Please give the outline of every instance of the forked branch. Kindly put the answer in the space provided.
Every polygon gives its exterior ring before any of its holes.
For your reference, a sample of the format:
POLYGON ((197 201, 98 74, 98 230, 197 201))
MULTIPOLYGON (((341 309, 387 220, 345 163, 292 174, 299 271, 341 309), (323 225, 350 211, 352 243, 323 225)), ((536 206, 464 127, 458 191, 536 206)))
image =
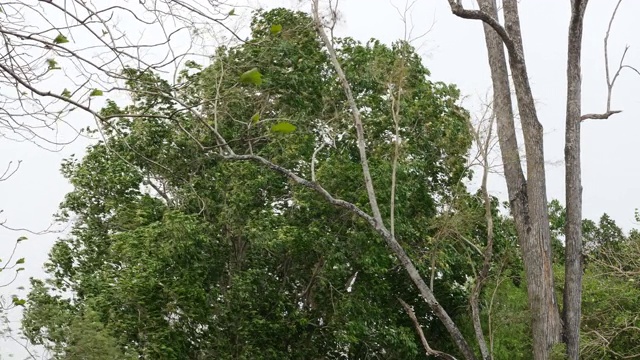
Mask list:
POLYGON ((448 0, 452 13, 461 18, 475 20, 479 20, 493 28, 502 40, 507 48, 510 57, 521 62, 524 56, 519 53, 513 40, 510 36, 505 27, 501 25, 498 19, 481 10, 470 10, 463 7, 461 0, 448 0))
POLYGON ((602 113, 592 113, 581 115, 581 121, 590 120, 605 120, 611 117, 611 116, 622 112, 622 110, 611 110, 612 93, 617 80, 619 77, 623 69, 631 70, 640 76, 640 72, 635 67, 624 64, 625 58, 630 46, 626 46, 622 54, 616 71, 612 77, 611 75, 609 53, 609 48, 608 44, 613 23, 622 1, 623 0, 618 0, 618 1, 610 18, 605 36, 603 42, 605 69, 605 75, 607 86, 607 92, 606 111, 602 113))

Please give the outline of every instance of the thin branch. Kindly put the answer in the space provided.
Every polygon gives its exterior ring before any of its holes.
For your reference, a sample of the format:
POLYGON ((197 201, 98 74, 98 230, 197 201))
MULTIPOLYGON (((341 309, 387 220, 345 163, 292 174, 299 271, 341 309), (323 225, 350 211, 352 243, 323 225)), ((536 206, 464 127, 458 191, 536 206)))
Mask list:
POLYGON ((611 110, 612 94, 616 82, 623 68, 628 68, 637 71, 632 66, 624 65, 624 61, 629 48, 629 46, 626 46, 621 56, 617 70, 612 79, 610 72, 609 52, 608 43, 613 23, 619 8, 623 0, 618 0, 618 1, 610 18, 603 42, 604 58, 605 64, 605 75, 607 86, 607 90, 606 111, 603 113, 595 113, 585 114, 580 117, 580 121, 591 120, 605 120, 610 118, 611 116, 622 112, 622 110, 611 110))
POLYGON ((358 148, 360 155, 360 160, 368 196, 374 220, 384 227, 374 188, 373 182, 369 167, 366 150, 366 144, 363 125, 360 113, 348 81, 340 63, 337 58, 336 52, 329 38, 324 30, 319 13, 319 0, 313 0, 312 5, 312 9, 316 30, 327 48, 331 62, 337 74, 347 99, 354 120, 356 131, 358 148))
POLYGON ((454 356, 443 352, 432 349, 429 344, 426 338, 413 309, 404 301, 398 297, 398 300, 410 318, 418 334, 422 344, 427 356, 436 356, 434 357, 450 360, 457 360, 454 356))
MULTIPOLYGON (((488 189, 488 179, 490 167, 489 158, 493 135, 493 128, 495 117, 492 112, 488 119, 485 115, 480 121, 477 129, 470 129, 473 135, 476 143, 479 148, 479 155, 482 168, 482 176, 481 189, 485 215, 487 243, 482 255, 483 261, 480 271, 476 278, 475 284, 472 290, 470 298, 470 304, 472 311, 472 317, 473 325, 483 358, 490 359, 491 355, 490 349, 487 345, 484 335, 481 323, 479 301, 480 295, 485 282, 488 277, 493 255, 494 224, 493 219, 491 198, 488 189), (486 134, 486 138, 483 139, 481 132, 482 123, 488 121, 486 134)), ((485 114, 487 116, 490 105, 485 105, 485 114)))
POLYGON ((258 155, 244 155, 230 154, 228 155, 223 155, 222 158, 227 160, 246 161, 252 161, 263 165, 283 175, 298 184, 306 187, 315 191, 331 204, 348 210, 357 215, 366 221, 385 237, 389 237, 389 232, 383 227, 378 225, 379 223, 371 216, 354 204, 334 197, 325 189, 322 186, 315 182, 307 180, 299 176, 292 171, 274 163, 258 155))
POLYGON ((23 160, 19 160, 16 167, 12 170, 11 167, 14 161, 10 161, 7 166, 7 167, 4 172, 0 176, 0 181, 5 181, 12 177, 19 169, 21 165, 22 161, 23 160))
POLYGON ((611 110, 604 113, 597 114, 595 113, 591 113, 582 115, 580 118, 581 121, 590 120, 590 119, 595 120, 603 120, 607 119, 611 116, 622 112, 622 110, 611 110))
POLYGON ((391 107, 395 133, 394 144, 394 150, 392 162, 391 196, 390 203, 390 231, 392 236, 395 237, 395 217, 397 174, 398 161, 400 149, 400 141, 401 143, 399 128, 400 98, 399 100, 402 89, 401 85, 398 85, 397 96, 393 96, 393 89, 391 89, 391 98, 392 102, 391 107))
POLYGON ((316 182, 315 166, 316 160, 317 162, 316 157, 319 151, 320 151, 325 147, 326 143, 323 141, 320 146, 315 149, 312 155, 311 162, 311 180, 312 182, 316 182))

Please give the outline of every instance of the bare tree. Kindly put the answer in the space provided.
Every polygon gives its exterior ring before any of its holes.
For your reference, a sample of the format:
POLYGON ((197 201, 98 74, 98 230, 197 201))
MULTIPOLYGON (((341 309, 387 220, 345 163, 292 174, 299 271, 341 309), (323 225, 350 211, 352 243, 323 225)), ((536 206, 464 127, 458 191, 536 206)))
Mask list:
MULTIPOLYGON (((70 120, 75 120, 74 112, 79 109, 93 113, 102 106, 101 96, 107 93, 117 96, 126 95, 122 70, 126 67, 155 71, 167 78, 175 78, 184 60, 206 56, 207 51, 194 51, 198 47, 205 47, 213 35, 224 29, 227 36, 218 38, 218 42, 242 40, 226 20, 233 16, 232 7, 223 1, 200 2, 159 0, 109 5, 102 5, 79 0, 69 1, 4 1, 0 6, 0 83, 1 87, 0 128, 9 129, 23 138, 48 143, 52 141, 42 135, 43 131, 65 126, 79 135, 82 131, 70 120)), ((62 144, 76 139, 72 138, 62 144)))
POLYGON ((480 296, 484 285, 488 278, 493 256, 494 228, 491 197, 488 188, 488 180, 492 169, 491 158, 492 151, 495 145, 495 138, 493 135, 495 120, 491 104, 484 103, 482 112, 475 127, 471 124, 471 129, 474 139, 474 144, 477 149, 477 154, 475 158, 475 162, 482 170, 480 190, 484 207, 484 211, 486 226, 486 246, 482 253, 482 264, 480 269, 476 276, 469 300, 472 313, 472 321, 476 338, 483 359, 487 360, 492 358, 491 349, 487 344, 482 326, 480 312, 480 296))
POLYGON ((564 339, 567 346, 566 351, 569 359, 579 359, 579 340, 581 315, 582 277, 583 272, 582 261, 583 254, 582 245, 582 189, 580 152, 581 100, 581 61, 583 21, 588 0, 573 0, 572 4, 568 40, 567 79, 566 120, 565 145, 565 179, 567 218, 565 229, 565 281, 563 301, 564 339))
POLYGON ((567 346, 567 356, 571 359, 579 359, 579 337, 581 309, 582 244, 581 223, 582 216, 580 150, 580 122, 587 119, 605 119, 618 112, 610 108, 611 89, 620 71, 610 80, 606 44, 608 33, 605 39, 605 57, 607 68, 607 84, 609 92, 606 113, 581 115, 581 55, 583 20, 588 0, 572 0, 568 36, 567 99, 565 149, 567 219, 566 232, 566 275, 564 291, 563 323, 555 296, 551 257, 549 222, 548 218, 543 146, 543 128, 538 118, 529 81, 524 53, 517 0, 502 0, 503 22, 500 21, 496 0, 478 0, 479 10, 464 9, 461 0, 448 0, 452 13, 461 18, 479 20, 483 22, 494 93, 494 103, 499 139, 512 213, 514 217, 522 250, 528 287, 529 305, 532 312, 532 328, 535 359, 549 359, 553 345, 564 339, 567 346), (511 100, 509 76, 511 76, 515 90, 517 107, 522 125, 526 158, 526 177, 518 153, 513 109, 514 105, 511 100))

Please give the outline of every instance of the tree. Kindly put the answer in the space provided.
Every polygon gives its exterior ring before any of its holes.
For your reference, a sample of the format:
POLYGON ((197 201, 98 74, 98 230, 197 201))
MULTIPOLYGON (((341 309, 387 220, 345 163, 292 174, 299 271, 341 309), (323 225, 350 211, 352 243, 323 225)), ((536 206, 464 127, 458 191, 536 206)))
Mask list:
MULTIPOLYGON (((329 204, 351 215, 355 228, 382 237, 408 275, 424 301, 442 323, 464 358, 474 358, 473 350, 453 319, 452 310, 437 300, 437 288, 424 280, 427 273, 434 279, 441 269, 425 264, 420 256, 435 247, 421 248, 424 235, 434 235, 417 223, 431 218, 441 204, 461 194, 457 181, 467 175, 459 160, 468 146, 467 113, 456 104, 458 90, 445 84, 420 84, 426 73, 408 44, 397 43, 390 50, 374 43, 364 47, 347 39, 334 39, 335 8, 322 18, 318 1, 313 1, 313 18, 304 18, 291 32, 279 17, 257 19, 253 24, 252 39, 244 39, 229 27, 238 10, 215 2, 203 7, 187 1, 163 1, 98 8, 78 1, 76 9, 51 2, 3 5, 3 61, 0 65, 7 83, 20 95, 12 102, 19 105, 15 113, 55 120, 78 109, 92 115, 105 138, 105 148, 143 171, 121 179, 119 173, 109 173, 124 187, 115 189, 118 196, 139 198, 136 187, 143 181, 154 190, 153 201, 159 200, 170 209, 187 207, 189 216, 208 212, 210 199, 226 200, 212 195, 209 182, 198 183, 202 169, 220 163, 230 167, 215 179, 230 179, 235 172, 255 181, 257 190, 273 182, 280 184, 265 198, 247 195, 239 198, 257 204, 270 201, 285 209, 299 194, 309 205, 329 204), (218 49, 212 65, 202 69, 190 51, 179 46, 218 36, 216 28, 235 40, 218 49), (166 35, 160 42, 136 41, 110 17, 114 14, 145 26, 148 31, 166 35), (61 78, 61 69, 82 69, 81 83, 53 90, 44 84, 43 75, 61 78), (45 17, 54 25, 22 26, 20 15, 28 11, 43 17, 46 11, 60 16, 45 17), (122 105, 117 98, 102 104, 101 97, 110 92, 130 97, 133 104, 122 105), (160 59, 138 55, 141 47, 161 53, 160 59), (18 49, 31 48, 43 61, 30 63, 31 55, 18 49), (242 162, 251 162, 271 171, 266 175, 242 162), (346 189, 344 183, 364 184, 364 188, 346 189), (362 55, 364 64, 350 61, 355 55, 362 55), (449 120, 442 123, 429 123, 426 118, 449 120), (105 61, 91 61, 97 51, 105 61), (77 45, 74 35, 88 40, 77 45), (416 166, 414 152, 424 163, 416 166), (428 182, 407 181, 415 176, 428 182), (422 196, 420 205, 409 202, 422 196), (420 119, 415 126, 409 119, 420 119)), ((536 357, 548 358, 553 345, 561 340, 561 324, 555 292, 541 127, 538 121, 527 76, 516 0, 504 1, 504 26, 499 23, 495 0, 481 0, 478 12, 463 9, 460 1, 449 0, 454 14, 483 21, 493 79, 496 123, 509 191, 509 201, 524 258, 536 357), (526 179, 518 152, 508 71, 514 79, 517 104, 523 126, 527 164, 526 179), (508 49, 509 69, 503 46, 508 49)), ((581 30, 586 1, 573 1, 568 72, 570 80, 567 113, 567 231, 565 302, 565 337, 569 356, 577 357, 580 311, 581 243, 579 125, 583 119, 606 118, 615 113, 608 104, 605 114, 580 115, 579 72, 581 30)), ((104 221, 115 211, 125 211, 99 199, 115 195, 92 190, 73 194, 88 201, 90 208, 77 207, 77 211, 86 211, 96 230, 90 261, 82 271, 88 275, 98 269, 111 238, 104 221)), ((443 294, 454 288, 456 277, 473 273, 462 266, 459 271, 441 272, 449 277, 443 294)), ((247 241, 241 236, 233 244, 240 269, 247 241)), ((72 261, 59 270, 61 279, 75 275, 72 261)), ((161 219, 145 218, 134 226, 144 228, 161 219)), ((609 97, 619 71, 607 78, 609 97)), ((85 256, 84 243, 78 242, 76 258, 85 256)), ((313 274, 313 265, 325 263, 318 258, 304 269, 313 274)), ((357 281, 359 269, 343 270, 357 281)), ((141 244, 152 235, 134 234, 141 244)), ((238 220, 246 209, 242 208, 229 219, 238 220)), ((55 258, 67 256, 62 246, 55 258)), ((243 187, 244 183, 228 181, 230 186, 243 187)), ((229 229, 234 236, 240 229, 229 229)))
POLYGON ((556 300, 552 267, 551 234, 549 224, 545 177, 542 126, 538 118, 528 77, 518 10, 517 0, 503 0, 502 5, 503 24, 500 20, 496 0, 478 0, 479 10, 469 10, 464 8, 461 1, 448 0, 453 14, 462 18, 480 20, 483 24, 493 84, 494 103, 498 126, 498 133, 512 213, 517 226, 527 277, 529 304, 532 311, 532 326, 534 346, 534 359, 548 359, 554 344, 564 340, 569 359, 579 359, 579 334, 581 314, 582 264, 582 218, 580 146, 580 128, 582 121, 589 119, 606 119, 619 112, 611 109, 611 90, 623 65, 622 61, 614 77, 610 79, 607 52, 608 31, 605 38, 605 61, 608 91, 607 107, 605 113, 581 115, 581 56, 583 21, 588 0, 571 0, 571 16, 568 35, 567 90, 565 149, 567 217, 565 235, 567 247, 565 253, 565 278, 562 317, 556 300), (518 150, 510 86, 509 74, 513 80, 516 102, 523 131, 527 169, 525 178, 518 150))
POLYGON ((451 319, 463 312, 467 294, 458 286, 470 272, 468 259, 457 257, 448 246, 442 248, 436 264, 424 254, 435 249, 439 205, 465 192, 461 182, 468 174, 465 159, 471 140, 467 113, 456 104, 459 95, 455 86, 429 81, 427 71, 411 47, 402 41, 388 47, 375 40, 363 45, 351 39, 333 39, 339 47, 326 52, 309 15, 278 9, 257 13, 252 22, 252 38, 239 45, 219 48, 212 64, 208 68, 189 61, 174 85, 152 71, 128 68, 123 71, 133 102, 123 107, 110 100, 98 114, 106 141, 91 148, 83 161, 67 161, 62 170, 75 187, 61 207, 60 218, 75 224, 71 236, 55 244, 48 267, 51 281, 35 281, 23 324, 32 341, 49 346, 61 358, 87 346, 79 341, 75 351, 67 346, 86 327, 105 347, 115 342, 121 354, 130 349, 143 356, 167 358, 246 358, 260 354, 265 358, 313 358, 331 356, 406 358, 421 357, 413 326, 400 304, 406 304, 429 325, 425 337, 447 350, 460 348, 462 335, 451 344, 442 330, 459 331, 451 319), (367 189, 344 186, 359 183, 362 175, 358 134, 353 132, 352 107, 329 57, 350 75, 349 87, 363 110, 361 129, 367 132, 368 175, 376 182, 379 217, 395 215, 391 232, 364 210, 372 207, 367 189), (378 238, 381 233, 403 259, 396 261, 378 238), (436 273, 429 287, 419 274, 436 273), (415 272, 408 280, 403 266, 415 272), (443 325, 433 320, 436 316, 449 321, 443 325), (73 300, 58 295, 71 291, 73 300), (423 286, 418 292, 411 281, 423 286), (434 303, 437 295, 446 300, 434 303))

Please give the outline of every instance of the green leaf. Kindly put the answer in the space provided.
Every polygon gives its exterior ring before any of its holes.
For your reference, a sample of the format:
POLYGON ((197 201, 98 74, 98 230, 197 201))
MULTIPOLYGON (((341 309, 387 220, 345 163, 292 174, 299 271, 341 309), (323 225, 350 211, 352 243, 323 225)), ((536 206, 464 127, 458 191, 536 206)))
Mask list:
POLYGON ((56 60, 51 58, 49 59, 47 59, 48 68, 49 70, 53 70, 60 69, 60 68, 58 65, 56 60))
POLYGON ((271 25, 270 30, 271 34, 275 35, 281 32, 282 30, 282 25, 280 24, 273 24, 275 25, 271 25))
POLYGON ((103 91, 98 89, 94 89, 94 91, 93 89, 89 95, 90 96, 101 96, 103 95, 103 91))
POLYGON ((13 305, 22 306, 26 304, 26 300, 25 299, 21 299, 17 297, 14 297, 12 300, 13 305))
POLYGON ((67 89, 65 88, 62 93, 61 95, 66 98, 70 98, 71 96, 71 92, 67 89))
POLYGON ((253 124, 257 123, 260 119, 260 115, 259 113, 255 113, 251 118, 251 123, 253 124))
POLYGON ((228 14, 230 16, 234 16, 235 14, 235 9, 231 9, 228 14))
POLYGON ((21 264, 25 263, 25 258, 21 258, 17 260, 15 264, 21 264))
POLYGON ((19 267, 21 268, 17 268, 16 271, 17 272, 23 271, 26 269, 23 267, 19 267))
POLYGON ((58 44, 68 43, 69 41, 63 34, 59 33, 53 41, 53 43, 58 44))
POLYGON ((29 239, 25 236, 20 236, 17 240, 17 242, 21 242, 29 239))
POLYGON ((258 86, 261 85, 262 81, 262 75, 257 68, 253 68, 253 69, 247 71, 240 76, 240 80, 242 83, 251 84, 258 86))
POLYGON ((286 134, 293 132, 296 130, 296 126, 288 122, 281 122, 276 124, 271 127, 271 131, 274 132, 286 134))

